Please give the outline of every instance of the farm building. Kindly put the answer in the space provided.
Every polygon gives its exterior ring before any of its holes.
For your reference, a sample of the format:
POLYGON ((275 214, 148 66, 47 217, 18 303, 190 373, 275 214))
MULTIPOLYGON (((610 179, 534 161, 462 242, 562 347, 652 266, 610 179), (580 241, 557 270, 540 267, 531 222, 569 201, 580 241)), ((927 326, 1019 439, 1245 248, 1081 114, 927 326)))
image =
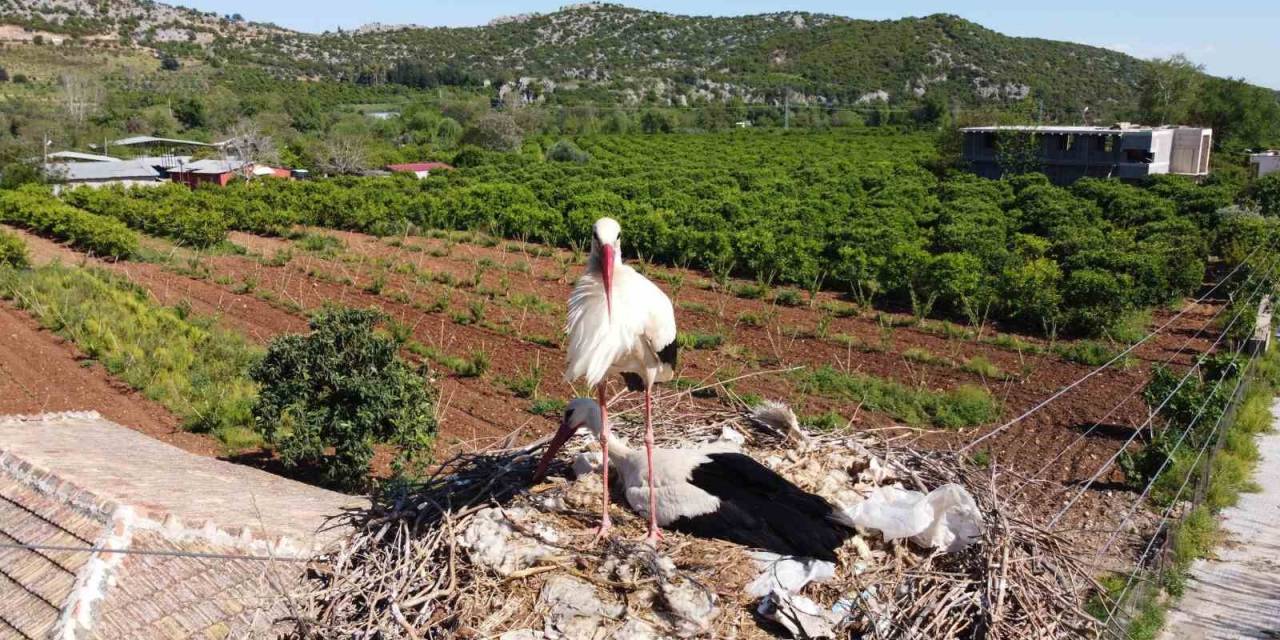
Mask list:
POLYGON ((437 162, 419 162, 417 163, 393 164, 385 166, 387 170, 394 173, 412 173, 419 179, 424 179, 433 171, 451 170, 453 167, 447 163, 437 162))
POLYGON ((1055 184, 1068 184, 1082 177, 1136 179, 1159 174, 1173 174, 1200 177, 1208 174, 1212 135, 1212 129, 1187 127, 1149 127, 1119 123, 1111 127, 1075 126, 993 126, 964 128, 962 155, 973 171, 985 177, 998 178, 1004 173, 998 152, 1001 136, 1031 135, 1043 171, 1055 184))
POLYGON ((212 159, 205 159, 179 165, 169 170, 168 175, 172 181, 184 184, 193 188, 206 184, 212 184, 225 187, 235 176, 252 174, 254 169, 253 165, 247 161, 231 159, 226 160, 212 159))
POLYGON ((343 532, 322 530, 330 517, 364 504, 362 500, 305 485, 244 466, 192 454, 101 418, 93 412, 0 417, 0 568, 0 636, 26 638, 181 638, 268 637, 274 620, 286 614, 285 594, 296 584, 306 565, 291 560, 305 557, 343 532))
POLYGON ((85 185, 96 187, 107 185, 123 185, 128 186, 157 184, 163 179, 163 173, 147 160, 116 160, 114 161, 91 161, 51 162, 44 165, 45 173, 53 180, 70 186, 85 185))
POLYGON ((1271 150, 1271 151, 1256 153, 1250 155, 1250 167, 1255 178, 1264 176, 1274 172, 1280 172, 1280 151, 1271 150))

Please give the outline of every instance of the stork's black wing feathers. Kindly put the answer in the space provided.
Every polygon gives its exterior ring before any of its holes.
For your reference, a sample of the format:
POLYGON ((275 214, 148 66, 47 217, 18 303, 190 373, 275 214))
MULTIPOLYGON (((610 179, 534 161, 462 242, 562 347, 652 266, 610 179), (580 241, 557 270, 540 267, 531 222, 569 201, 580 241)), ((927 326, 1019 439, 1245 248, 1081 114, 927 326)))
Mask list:
POLYGON ((673 340, 658 351, 659 361, 674 369, 677 363, 678 352, 677 341, 673 340))
POLYGON ((695 535, 722 539, 787 555, 810 557, 831 561, 835 561, 835 551, 851 532, 832 520, 833 508, 824 498, 804 491, 748 456, 738 453, 708 454, 710 461, 694 468, 689 482, 720 499, 720 508, 710 513, 678 519, 670 524, 671 528, 695 535))
POLYGON ((642 376, 634 372, 622 371, 620 374, 628 390, 634 392, 644 391, 645 389, 644 380, 642 376))

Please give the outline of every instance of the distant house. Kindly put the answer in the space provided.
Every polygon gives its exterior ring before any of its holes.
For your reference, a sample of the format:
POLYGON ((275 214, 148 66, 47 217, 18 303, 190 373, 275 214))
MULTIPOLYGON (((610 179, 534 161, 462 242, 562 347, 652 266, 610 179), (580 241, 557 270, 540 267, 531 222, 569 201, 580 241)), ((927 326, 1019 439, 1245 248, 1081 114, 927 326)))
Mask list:
POLYGON ((146 160, 115 160, 107 161, 51 162, 44 165, 45 172, 54 181, 70 186, 86 185, 96 187, 108 185, 119 185, 130 186, 159 184, 164 174, 146 160))
POLYGON ((1003 173, 998 152, 1002 135, 1030 135, 1044 173, 1056 184, 1069 184, 1083 177, 1134 179, 1160 174, 1172 174, 1199 177, 1208 175, 1213 129, 1186 127, 1148 127, 1120 123, 1111 127, 1077 126, 990 126, 963 128, 963 158, 975 173, 990 178, 999 178, 1003 173))
POLYGON ((225 160, 217 159, 206 159, 182 164, 168 171, 168 175, 172 181, 184 184, 192 188, 207 184, 215 184, 219 186, 226 186, 236 175, 245 175, 253 172, 254 166, 247 161, 232 159, 225 160))
POLYGON ((446 163, 438 162, 420 162, 418 163, 392 164, 385 166, 387 170, 394 173, 412 173, 419 179, 425 178, 433 171, 452 170, 454 167, 446 163))
POLYGON ((371 111, 366 113, 366 116, 378 120, 389 120, 393 118, 400 117, 400 112, 396 111, 371 111))
POLYGON ((1280 172, 1280 151, 1273 150, 1265 152, 1250 154, 1250 163, 1253 173, 1253 177, 1258 178, 1276 172, 1280 172))

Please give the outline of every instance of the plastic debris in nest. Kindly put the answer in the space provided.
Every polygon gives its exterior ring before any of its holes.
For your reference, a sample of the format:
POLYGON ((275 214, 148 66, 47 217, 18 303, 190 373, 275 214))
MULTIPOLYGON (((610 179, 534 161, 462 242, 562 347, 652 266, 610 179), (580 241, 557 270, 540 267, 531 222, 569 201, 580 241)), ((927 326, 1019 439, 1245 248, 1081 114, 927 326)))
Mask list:
POLYGON ((470 559, 474 564, 486 567, 503 576, 507 576, 518 570, 537 565, 542 559, 556 556, 556 550, 545 543, 557 543, 558 535, 550 527, 534 522, 530 518, 531 511, 519 507, 505 510, 497 508, 487 508, 482 510, 470 521, 458 540, 458 545, 467 551, 470 559))
POLYGON ((886 541, 907 538, 921 547, 940 549, 948 553, 960 552, 976 540, 983 534, 983 518, 972 495, 958 484, 946 484, 926 494, 893 486, 887 486, 876 489, 869 498, 845 512, 850 521, 858 527, 879 530, 886 541))

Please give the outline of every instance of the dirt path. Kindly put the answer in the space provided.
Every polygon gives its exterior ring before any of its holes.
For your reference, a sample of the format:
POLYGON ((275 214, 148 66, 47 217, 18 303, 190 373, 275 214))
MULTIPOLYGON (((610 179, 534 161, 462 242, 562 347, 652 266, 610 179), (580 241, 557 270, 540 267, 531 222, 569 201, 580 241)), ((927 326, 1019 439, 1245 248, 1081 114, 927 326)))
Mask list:
MULTIPOLYGON (((1227 538, 1213 559, 1196 561, 1192 567, 1186 591, 1177 605, 1170 612, 1162 640, 1273 639, 1280 638, 1280 554, 1280 431, 1274 431, 1258 439, 1261 458, 1253 480, 1262 488, 1262 492, 1242 494, 1238 505, 1221 512, 1223 530, 1227 538)), ((1280 401, 1272 406, 1273 425, 1280 425, 1280 401)))
POLYGON ((85 358, 72 344, 53 333, 39 327, 35 320, 6 301, 0 301, 0 415, 94 410, 111 420, 193 453, 215 457, 223 452, 223 446, 212 437, 181 431, 178 419, 162 406, 144 397, 107 373, 101 365, 85 358))

